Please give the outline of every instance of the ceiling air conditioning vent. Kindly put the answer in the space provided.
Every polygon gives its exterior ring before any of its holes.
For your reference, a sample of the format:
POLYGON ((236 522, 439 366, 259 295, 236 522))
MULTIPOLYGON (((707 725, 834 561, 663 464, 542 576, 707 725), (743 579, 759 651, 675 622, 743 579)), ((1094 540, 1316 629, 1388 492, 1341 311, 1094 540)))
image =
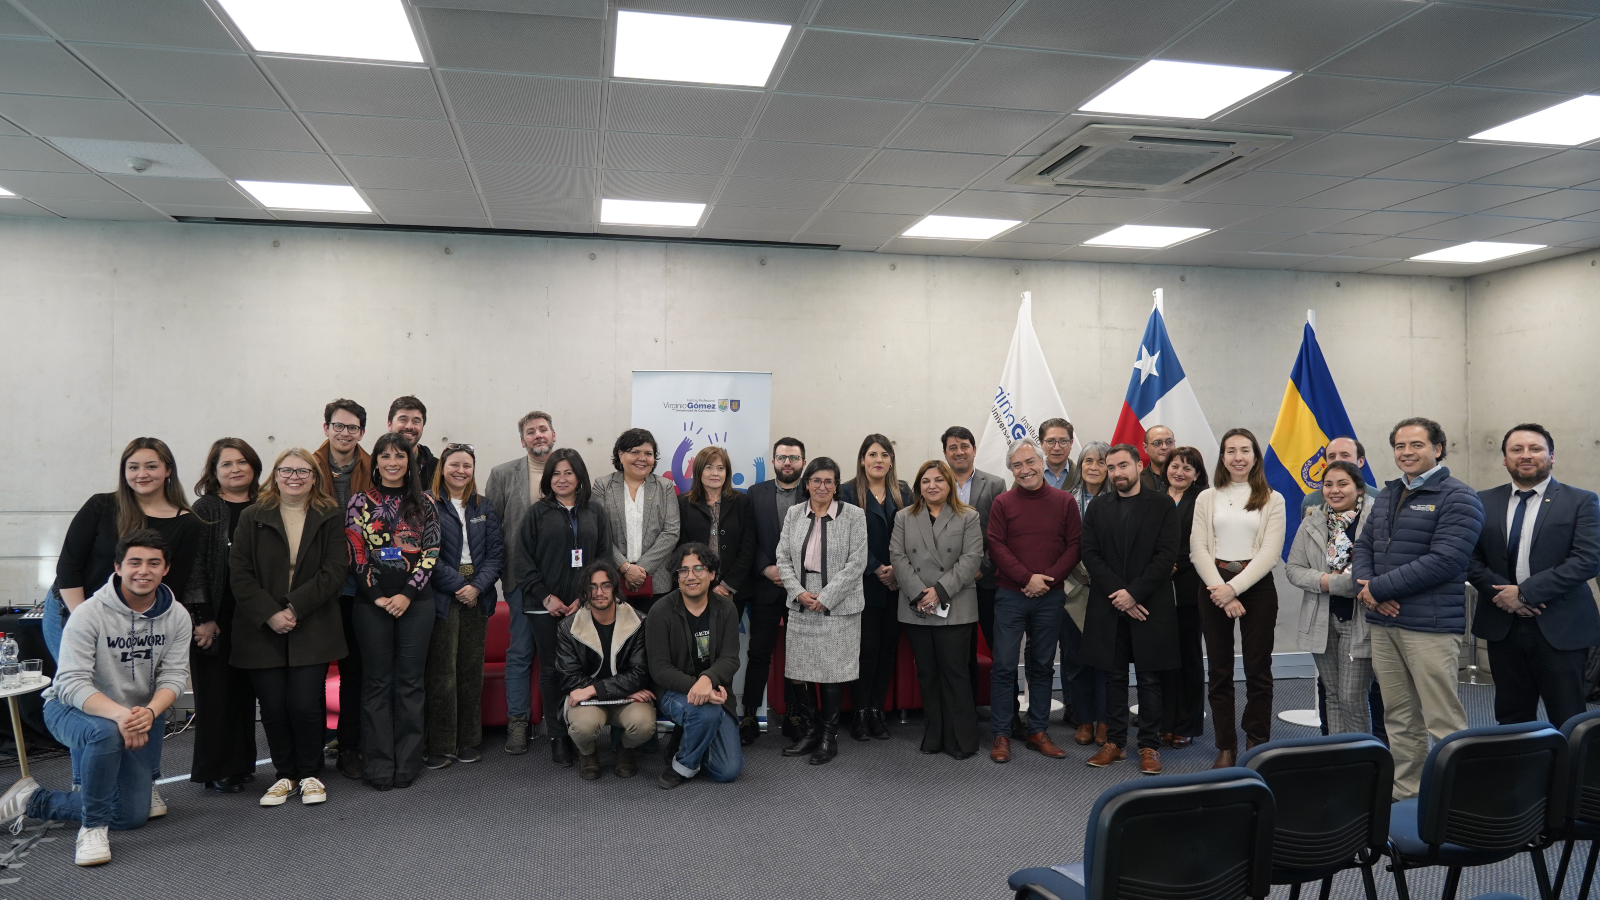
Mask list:
POLYGON ((1010 183, 1029 186, 1089 187, 1158 192, 1194 187, 1231 172, 1240 164, 1290 140, 1291 136, 1249 134, 1166 127, 1134 127, 1098 124, 1091 125, 1066 140, 1008 179, 1010 183))

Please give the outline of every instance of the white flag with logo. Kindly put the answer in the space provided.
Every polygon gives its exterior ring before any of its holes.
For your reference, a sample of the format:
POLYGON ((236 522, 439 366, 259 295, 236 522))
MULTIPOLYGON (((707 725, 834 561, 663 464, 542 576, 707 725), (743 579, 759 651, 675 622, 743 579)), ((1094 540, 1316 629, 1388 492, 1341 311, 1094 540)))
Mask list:
POLYGON ((1007 358, 996 389, 988 416, 980 433, 976 464, 977 468, 1010 480, 1005 451, 1012 441, 1025 436, 1037 436, 1038 423, 1057 417, 1070 420, 1055 384, 1033 327, 1031 312, 1031 292, 1023 292, 1015 329, 1007 358))

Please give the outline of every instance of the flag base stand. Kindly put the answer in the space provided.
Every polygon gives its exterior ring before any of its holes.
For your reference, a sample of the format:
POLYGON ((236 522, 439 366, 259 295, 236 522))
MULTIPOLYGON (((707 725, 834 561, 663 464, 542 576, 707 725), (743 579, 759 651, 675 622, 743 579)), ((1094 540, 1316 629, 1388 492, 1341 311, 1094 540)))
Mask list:
POLYGON ((1476 665, 1470 665, 1458 671, 1458 683, 1474 685, 1494 685, 1493 675, 1476 665))
POLYGON ((1304 727, 1320 729, 1322 723, 1317 709, 1298 709, 1282 711, 1278 714, 1278 718, 1287 723, 1304 727))

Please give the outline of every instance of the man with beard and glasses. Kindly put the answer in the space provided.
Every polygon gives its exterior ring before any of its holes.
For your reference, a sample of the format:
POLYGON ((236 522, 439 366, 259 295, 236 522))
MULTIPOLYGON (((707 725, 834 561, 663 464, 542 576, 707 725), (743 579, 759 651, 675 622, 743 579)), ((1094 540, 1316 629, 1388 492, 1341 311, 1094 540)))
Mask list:
MULTIPOLYGON (((761 733, 756 714, 766 692, 772 656, 786 607, 787 597, 776 561, 777 546, 789 507, 807 501, 806 492, 800 488, 800 479, 806 465, 806 450, 798 438, 782 437, 774 445, 772 453, 773 479, 750 486, 747 495, 755 516, 756 548, 752 568, 754 589, 742 593, 741 600, 747 606, 750 622, 749 643, 739 728, 741 745, 747 746, 759 739, 761 733)), ((796 722, 785 721, 782 732, 792 740, 799 738, 796 722)), ((769 708, 769 728, 772 721, 769 708)))

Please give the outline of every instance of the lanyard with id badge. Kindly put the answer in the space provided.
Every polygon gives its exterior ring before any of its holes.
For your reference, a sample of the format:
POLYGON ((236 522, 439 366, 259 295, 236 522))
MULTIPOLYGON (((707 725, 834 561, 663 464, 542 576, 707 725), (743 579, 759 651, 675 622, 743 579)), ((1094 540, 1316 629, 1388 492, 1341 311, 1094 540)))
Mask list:
POLYGON ((399 547, 391 546, 386 546, 379 549, 379 560, 387 562, 399 562, 403 561, 403 555, 402 551, 399 547))

